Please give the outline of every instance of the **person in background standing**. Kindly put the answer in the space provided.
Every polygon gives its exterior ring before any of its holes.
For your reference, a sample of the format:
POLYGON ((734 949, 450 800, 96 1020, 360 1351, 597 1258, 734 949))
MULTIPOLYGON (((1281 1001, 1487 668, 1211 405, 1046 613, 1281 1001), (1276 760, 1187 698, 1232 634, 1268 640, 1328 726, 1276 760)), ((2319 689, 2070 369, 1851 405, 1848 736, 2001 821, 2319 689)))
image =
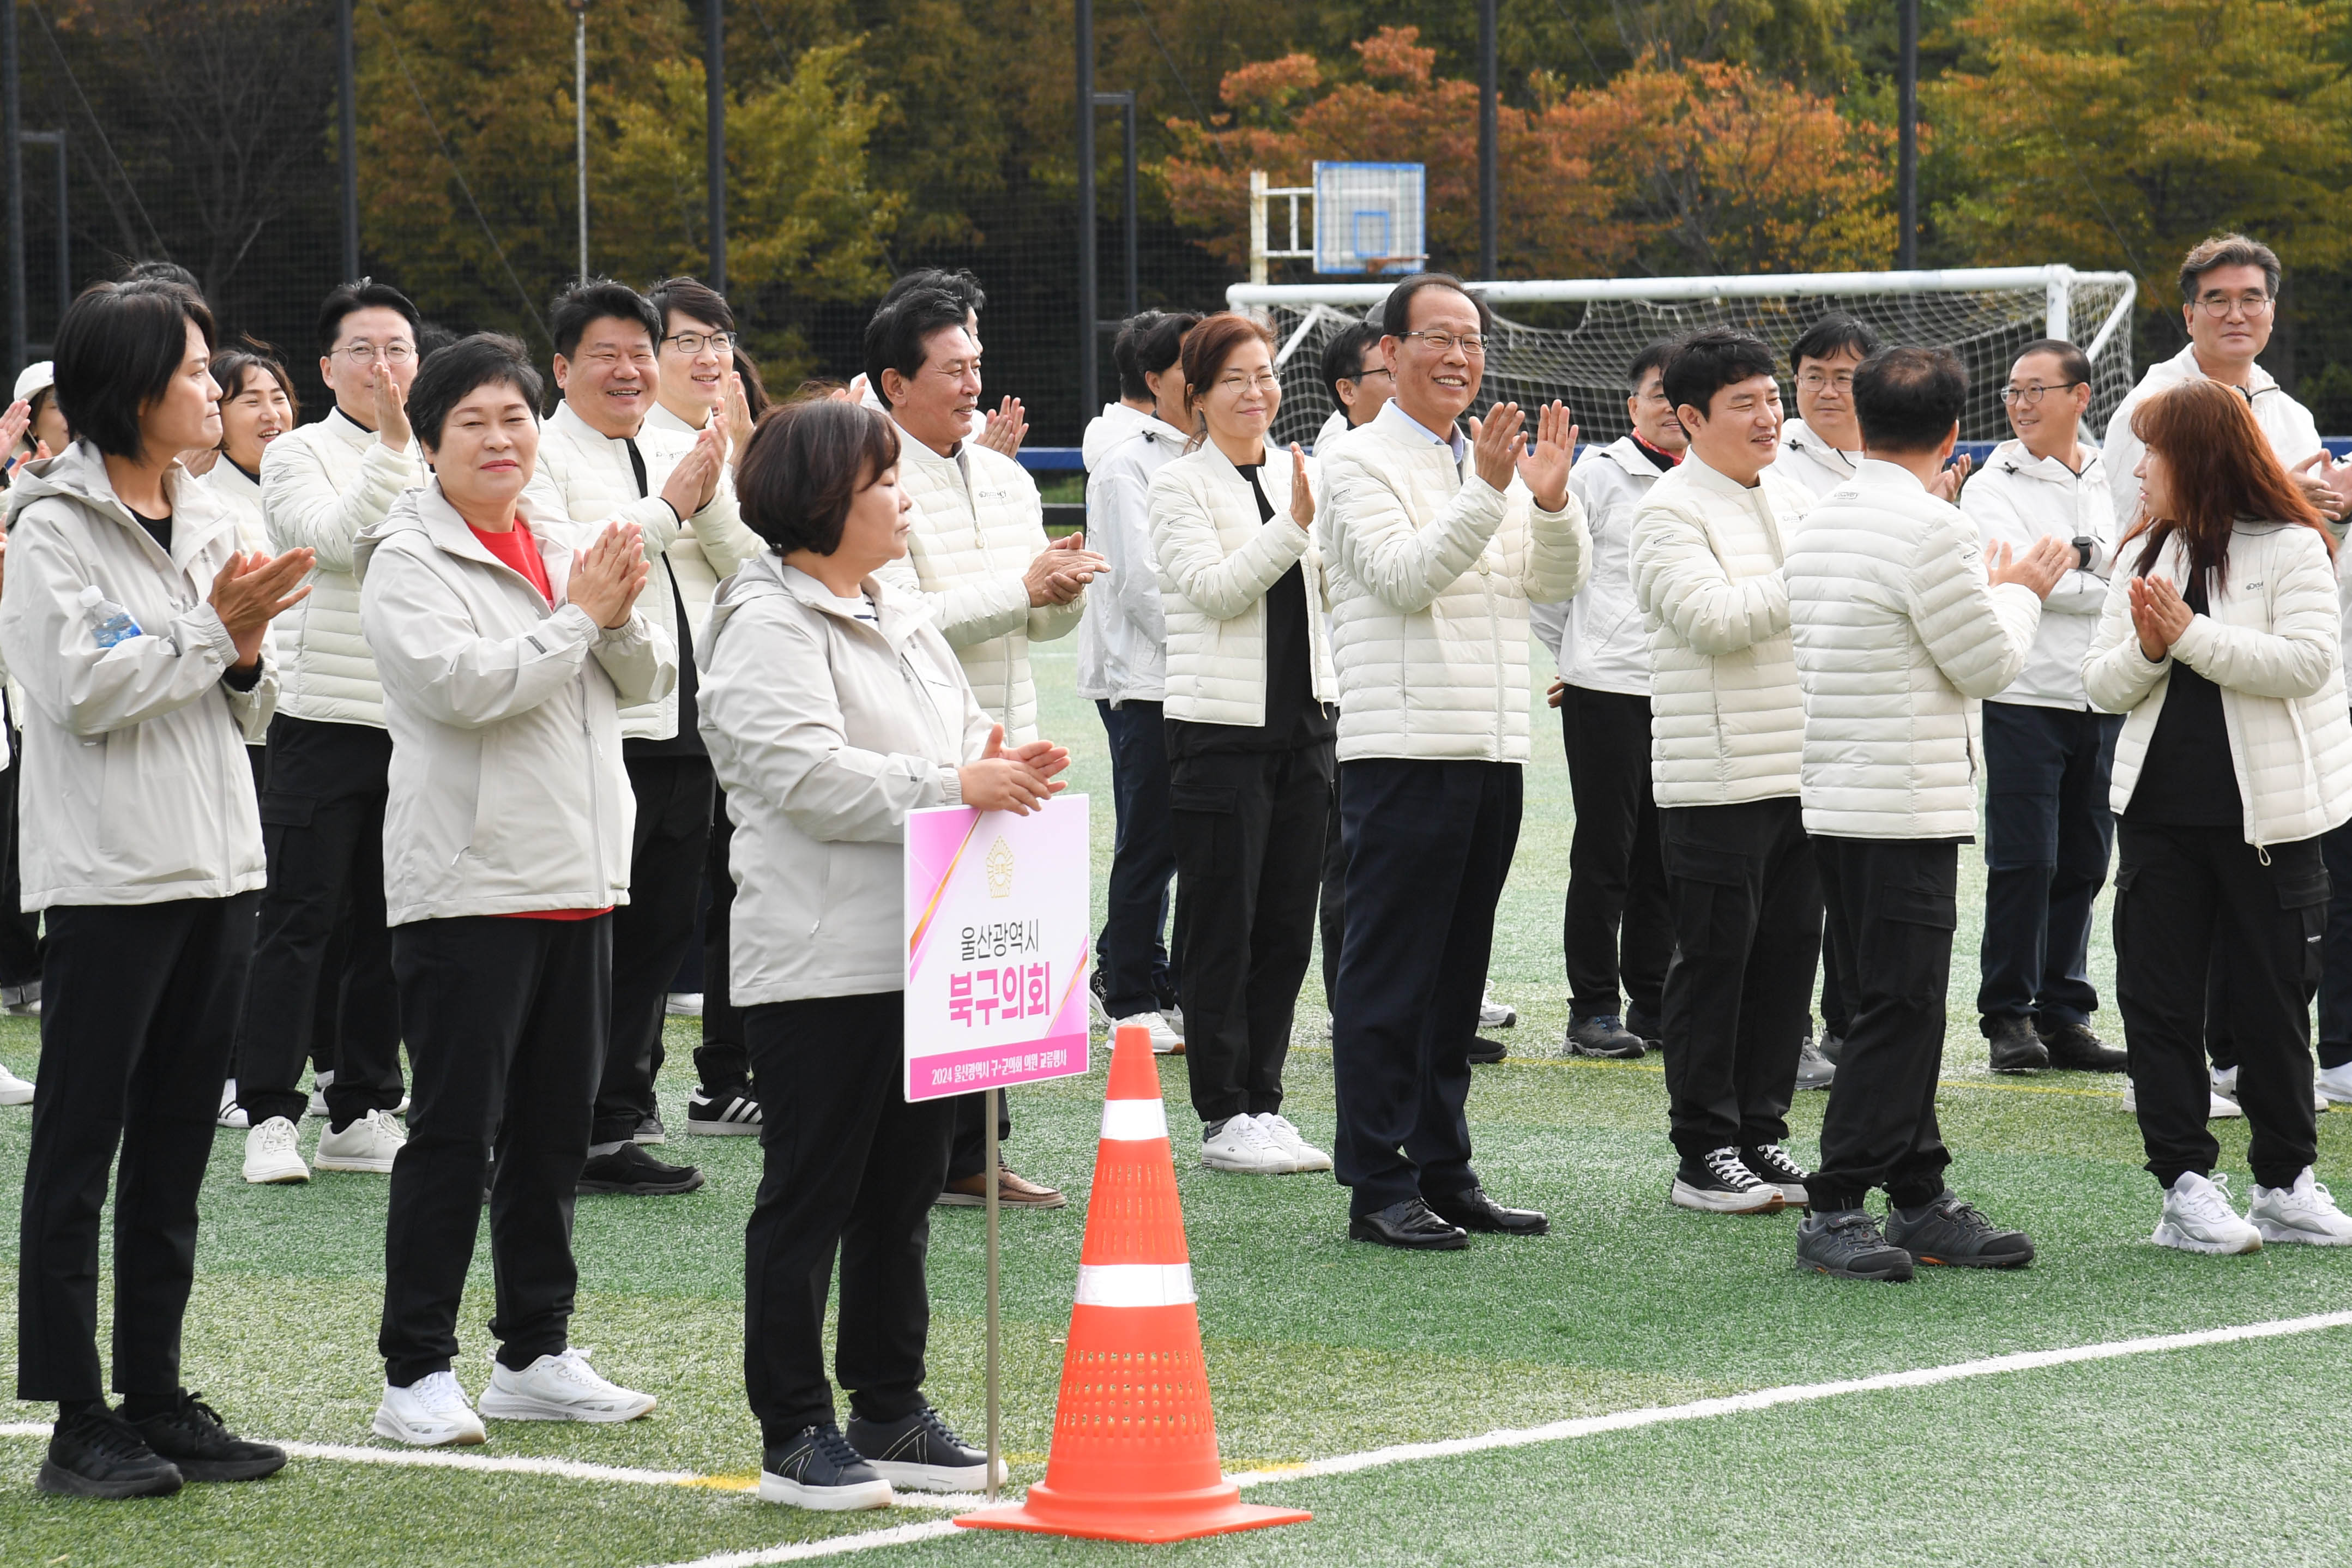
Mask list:
POLYGON ((1158 413, 1155 401, 1137 365, 1136 350, 1138 342, 1170 313, 1153 310, 1142 311, 1124 321, 1113 342, 1112 357, 1118 392, 1118 398, 1104 405, 1100 413, 1089 420, 1082 435, 1081 454, 1084 469, 1091 479, 1113 447, 1131 435, 1150 424, 1158 413))
MULTIPOLYGON (((24 718, 21 690, 0 671, 0 720, 4 720, 11 765, 0 773, 0 1009, 17 1016, 39 1016, 44 945, 38 915, 22 910, 20 805, 17 796, 24 718)), ((5 504, 13 515, 15 481, 26 462, 45 459, 64 450, 72 439, 56 405, 53 361, 42 361, 26 367, 16 381, 14 403, 0 422, 0 453, 6 456, 11 492, 5 504)), ((0 1069, 0 1104, 30 1103, 32 1085, 0 1069)))
POLYGON ((320 374, 336 403, 324 420, 286 432, 264 447, 260 473, 266 526, 277 548, 310 550, 316 562, 310 597, 285 624, 283 690, 268 737, 270 769, 260 808, 270 866, 235 1072, 248 1126, 243 1175, 257 1185, 308 1181, 295 1133, 309 1104, 299 1082, 304 1060, 318 1058, 328 1122, 314 1156, 321 1169, 388 1173, 404 1136, 394 1115, 402 1100, 400 1018, 383 903, 383 823, 391 752, 375 663, 360 625, 358 585, 352 574, 353 542, 424 476, 404 409, 417 367, 415 306, 394 288, 364 278, 332 289, 321 303, 318 327, 320 374))
POLYGON ((254 908, 268 871, 245 743, 265 726, 278 689, 268 624, 305 595, 306 549, 271 558, 237 550, 233 521, 179 463, 177 454, 220 441, 211 313, 190 289, 153 281, 94 285, 78 296, 57 330, 57 392, 78 438, 18 480, 0 597, 0 652, 30 700, 22 754, 26 906, 47 914, 41 1068, 21 1202, 16 1321, 17 1397, 59 1407, 36 1484, 42 1492, 110 1499, 168 1494, 187 1482, 254 1480, 285 1466, 283 1449, 237 1439, 182 1381, 183 1321, 194 1279, 200 1189, 213 1145, 213 1117, 253 952, 254 908), (125 1403, 110 1409, 98 1350, 100 1223, 113 1176, 112 1384, 125 1403))
POLYGON ((1179 355, 1198 315, 1153 311, 1130 321, 1118 336, 1122 399, 1137 395, 1153 411, 1106 446, 1087 481, 1087 536, 1108 565, 1107 588, 1088 595, 1078 634, 1076 694, 1096 703, 1109 742, 1117 827, 1105 922, 1096 945, 1092 1005, 1109 1030, 1130 1025, 1150 1028, 1155 1053, 1181 1052, 1185 1043, 1178 1001, 1182 946, 1180 934, 1173 959, 1162 933, 1168 925, 1169 888, 1178 866, 1170 836, 1170 772, 1164 717, 1167 646, 1158 563, 1151 534, 1147 494, 1154 476, 1184 450, 1191 425, 1179 355))
POLYGON ((2015 438, 2001 444, 1961 495, 1960 505, 1986 542, 2023 552, 2046 536, 2066 542, 2075 562, 2046 598, 2032 649, 2017 680, 1983 704, 1987 886, 1978 1009, 1994 1071, 2016 1073, 2048 1066, 2105 1073, 2124 1070, 2126 1055, 2102 1042, 2088 1026, 2099 1000, 2087 973, 2094 903, 2105 879, 2115 827, 2107 802, 2120 717, 2092 707, 2083 679, 2084 657, 2107 594, 2116 528, 2102 454, 2079 440, 2079 425, 2090 404, 2092 367, 2079 347, 2058 340, 2028 343, 2011 367, 2002 398, 2015 438))
MULTIPOLYGON (((981 351, 980 314, 986 302, 986 294, 975 275, 968 269, 918 268, 896 278, 877 307, 877 312, 894 308, 900 300, 918 293, 946 293, 963 307, 965 329, 976 357, 981 351)), ((975 403, 967 422, 966 438, 1009 458, 1016 458, 1028 428, 1021 399, 1007 395, 995 411, 984 411, 975 403)), ((889 412, 888 405, 868 367, 855 378, 847 389, 848 397, 877 412, 889 412)))
POLYGON ((1331 441, 1370 421, 1391 395, 1395 379, 1378 353, 1381 335, 1376 308, 1364 320, 1345 325, 1326 343, 1319 365, 1319 375, 1336 407, 1317 434, 1313 449, 1319 458, 1331 441))

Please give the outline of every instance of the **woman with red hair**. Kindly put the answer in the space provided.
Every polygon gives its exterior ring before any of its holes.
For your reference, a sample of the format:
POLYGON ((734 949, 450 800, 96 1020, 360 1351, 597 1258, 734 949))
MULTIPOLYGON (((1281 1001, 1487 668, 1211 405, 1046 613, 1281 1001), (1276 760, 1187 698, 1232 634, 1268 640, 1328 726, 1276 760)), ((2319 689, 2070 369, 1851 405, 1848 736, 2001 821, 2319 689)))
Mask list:
POLYGON ((2111 799, 2119 824, 2115 929, 2119 1004, 2148 1168, 2166 1191, 2156 1243, 2199 1253, 2251 1253, 2267 1240, 2352 1246, 2352 1224, 2313 1177, 2315 1139, 2308 1009, 2318 973, 2329 886, 2319 836, 2352 818, 2352 710, 2347 710, 2333 542, 2320 517, 2273 456, 2240 391, 2219 382, 2193 381, 2150 398, 2134 412, 2132 432, 2143 444, 2141 515, 2117 552, 2130 569, 2116 577, 2083 670, 2088 696, 2100 709, 2129 715, 2117 745, 2111 799), (2242 1219, 2231 1205, 2207 1120, 2209 1091, 2201 1035, 2209 961, 2217 954, 2231 981, 2240 1100, 2251 1124, 2252 1208, 2242 1219))

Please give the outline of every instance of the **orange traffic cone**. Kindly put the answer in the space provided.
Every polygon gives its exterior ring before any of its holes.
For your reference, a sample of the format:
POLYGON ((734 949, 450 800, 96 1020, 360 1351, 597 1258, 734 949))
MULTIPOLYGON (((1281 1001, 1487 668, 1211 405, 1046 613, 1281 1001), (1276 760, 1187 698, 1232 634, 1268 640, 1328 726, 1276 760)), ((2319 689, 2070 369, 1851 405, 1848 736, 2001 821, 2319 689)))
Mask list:
POLYGON ((1310 1512, 1244 1505, 1221 1470, 1172 1155, 1148 1028, 1131 1026, 1118 1030, 1047 1473, 1021 1503, 961 1515, 959 1525, 1135 1542, 1171 1541, 1309 1521, 1310 1512))

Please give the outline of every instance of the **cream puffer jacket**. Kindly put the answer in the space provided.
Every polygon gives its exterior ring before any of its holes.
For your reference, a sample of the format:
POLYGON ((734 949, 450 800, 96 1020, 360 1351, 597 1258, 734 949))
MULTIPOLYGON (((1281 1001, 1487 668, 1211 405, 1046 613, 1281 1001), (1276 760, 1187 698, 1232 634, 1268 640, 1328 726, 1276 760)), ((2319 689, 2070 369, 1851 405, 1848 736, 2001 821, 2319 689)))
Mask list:
POLYGON ((2041 599, 2023 584, 1990 584, 1976 528, 1956 506, 1932 496, 1908 468, 1864 458, 1853 480, 1822 499, 1799 526, 1786 566, 1795 660, 1807 713, 1801 788, 1803 823, 1809 833, 1866 838, 1964 838, 1976 833, 1981 700, 2007 687, 2023 668, 2041 618, 2041 599))
POLYGON ((1004 728, 1006 746, 1037 739, 1037 706, 1028 651, 1031 641, 1050 641, 1076 632, 1085 613, 1086 594, 1068 604, 1031 607, 1024 574, 1048 543, 1036 484, 1018 463, 969 439, 959 444, 954 456, 944 457, 900 429, 899 482, 913 502, 908 556, 877 574, 902 593, 918 595, 934 606, 934 624, 956 653, 981 708, 1004 728))
POLYGON ((1751 489, 1713 469, 1694 454, 1651 486, 1632 524, 1631 584, 1649 633, 1652 779, 1655 802, 1664 807, 1707 806, 1798 795, 1805 736, 1804 712, 1791 644, 1788 583, 1783 572, 1789 544, 1811 500, 1769 465, 1751 489))
MULTIPOLYGON (((2118 538, 2137 522, 2141 502, 2141 483, 2134 471, 2146 448, 2130 428, 2135 410, 2150 396, 2185 382, 2206 378, 2191 343, 2171 358, 2150 365, 2110 416, 2103 444, 2118 538)), ((2246 395, 2250 410, 2269 441, 2273 454, 2289 470, 2324 448, 2314 416, 2258 363, 2250 367, 2246 395)))
POLYGON ((276 552, 306 547, 317 552, 308 596, 279 618, 272 630, 285 659, 279 711, 297 719, 384 727, 381 683, 373 655, 362 632, 359 589, 352 572, 354 542, 362 531, 383 521, 401 494, 425 481, 422 455, 413 439, 405 452, 393 449, 338 408, 315 423, 286 432, 265 447, 260 474, 267 531, 276 552))
POLYGON ((268 869, 246 742, 264 734, 278 692, 277 658, 266 639, 258 682, 247 692, 233 691, 222 679, 237 659, 232 637, 208 602, 214 580, 237 548, 235 521, 202 485, 175 465, 167 479, 173 503, 173 545, 168 556, 114 495, 101 456, 85 440, 19 470, 14 481, 5 588, 0 590, 0 650, 26 695, 18 789, 23 910, 65 905, 131 905, 228 896, 263 887, 268 869), (79 596, 89 585, 128 611, 144 632, 102 649, 79 596))
POLYGON ((822 583, 769 555, 746 565, 721 590, 699 658, 700 727, 734 825, 730 868, 738 886, 730 938, 730 997, 738 1005, 900 990, 905 983, 902 848, 906 819, 913 809, 961 805, 959 765, 981 757, 993 722, 974 700, 952 650, 932 624, 933 605, 874 576, 865 582, 877 618, 869 624, 822 583))
POLYGON ((674 645, 645 612, 646 594, 623 626, 606 630, 565 598, 574 551, 590 542, 585 529, 522 506, 550 579, 555 607, 526 579, 490 552, 444 497, 436 481, 428 481, 360 538, 353 555, 367 635, 378 656, 393 751, 383 840, 387 922, 607 907, 627 901, 635 803, 621 752, 621 705, 660 698, 677 680, 674 645))
MULTIPOLYGON (((701 510, 681 522, 659 494, 670 473, 693 447, 694 436, 648 420, 635 439, 646 468, 645 493, 640 495, 626 440, 605 437, 562 402, 542 426, 536 470, 527 495, 534 516, 560 518, 592 526, 583 542, 606 521, 617 519, 638 523, 655 569, 636 607, 683 654, 691 637, 698 635, 718 583, 763 550, 764 544, 740 519, 730 470, 723 467, 713 500, 701 510), (689 625, 681 629, 666 573, 674 581, 689 625)), ((678 732, 678 700, 674 684, 652 700, 635 701, 620 714, 623 738, 669 740, 678 732)))
POLYGON ((240 551, 273 553, 267 530, 264 493, 257 478, 247 475, 224 454, 197 482, 205 486, 234 521, 240 551))
MULTIPOLYGON (((2127 589, 2138 546, 2127 543, 2082 671, 2092 701, 2104 710, 2128 714, 2116 750, 2110 804, 2118 816, 2126 811, 2162 708, 2175 660, 2185 663, 2221 689, 2221 708, 2243 809, 2246 842, 2256 847, 2308 839, 2352 819, 2352 710, 2347 710, 2334 565, 2320 534, 2303 525, 2241 521, 2230 542, 2225 579, 2211 591, 2209 613, 2196 616, 2163 661, 2146 658, 2131 619, 2127 589)), ((2181 542, 2169 539, 2150 573, 2185 589, 2187 575, 2181 542)))
MULTIPOLYGON (((1267 671, 1265 597, 1294 565, 1302 569, 1307 614, 1310 688, 1318 702, 1335 703, 1338 690, 1326 629, 1328 602, 1322 559, 1309 531, 1292 521, 1293 460, 1287 452, 1270 448, 1259 477, 1275 515, 1264 522, 1247 477, 1212 442, 1162 468, 1150 489, 1150 521, 1167 626, 1166 718, 1194 722, 1257 727, 1265 723, 1267 671)), ((1307 460, 1310 496, 1317 471, 1312 458, 1307 460)))
POLYGON ((1591 541, 1572 488, 1558 513, 1537 509, 1519 478, 1498 490, 1475 474, 1465 442, 1460 458, 1391 405, 1332 446, 1320 461, 1324 489, 1317 524, 1333 618, 1340 709, 1338 758, 1528 761, 1528 604, 1566 599, 1584 586, 1591 541))
POLYGON ((1589 690, 1646 697, 1653 691, 1650 637, 1631 577, 1631 547, 1636 515, 1644 498, 1664 472, 1629 436, 1598 449, 1588 448, 1576 465, 1571 484, 1583 508, 1592 543, 1592 567, 1585 588, 1566 603, 1531 606, 1531 622, 1539 639, 1553 650, 1559 676, 1570 684, 1589 690))
POLYGON ((1111 444, 1088 476, 1086 502, 1087 543, 1110 563, 1107 580, 1090 587, 1077 637, 1076 695, 1118 706, 1128 700, 1160 702, 1166 695, 1167 632, 1156 554, 1151 537, 1149 499, 1152 479, 1184 451, 1185 435, 1155 418, 1139 416, 1145 422, 1111 444))
POLYGON ((2021 556, 2042 537, 2091 540, 2091 566, 2068 571, 2047 597, 2032 650, 2019 678, 1991 700, 2001 702, 2081 711, 2089 705, 2081 677, 2084 658, 2106 599, 2116 533, 2105 460, 2097 448, 2078 446, 2079 472, 2054 458, 2037 458, 2017 439, 2003 442, 1963 488, 1958 502, 1988 544, 2007 543, 2021 556))

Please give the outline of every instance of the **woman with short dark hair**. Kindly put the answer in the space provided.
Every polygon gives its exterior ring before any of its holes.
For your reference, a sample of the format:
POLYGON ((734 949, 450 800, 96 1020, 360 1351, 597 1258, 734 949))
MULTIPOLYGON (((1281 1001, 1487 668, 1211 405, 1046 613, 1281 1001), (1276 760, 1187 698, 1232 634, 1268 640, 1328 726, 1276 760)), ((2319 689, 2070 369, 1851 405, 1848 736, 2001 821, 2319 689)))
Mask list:
POLYGON ((178 462, 178 454, 219 442, 218 387, 209 372, 214 322, 201 300, 178 284, 96 284, 76 300, 58 331, 57 394, 76 440, 18 476, 0 611, 0 655, 26 694, 22 781, 23 907, 47 912, 41 1068, 22 1205, 17 1303, 18 1396, 60 1408, 37 1484, 42 1490, 111 1499, 173 1492, 185 1480, 252 1479, 283 1467, 282 1450, 236 1439, 181 1381, 182 1321, 193 1279, 198 1198, 252 947, 255 906, 266 875, 257 805, 243 743, 261 733, 276 698, 276 670, 265 649, 268 621, 300 597, 310 551, 269 557, 239 551, 233 520, 178 462), (99 1219, 121 1148, 114 1194, 113 1387, 126 1396, 120 1413, 108 1408, 95 1339, 99 1219))
POLYGON ((2316 1149, 2308 1008, 2318 973, 2329 886, 2320 837, 2352 818, 2352 710, 2347 710, 2332 536, 2277 460, 2239 390, 2221 382, 2194 379, 2143 401, 2129 422, 2140 443, 2141 520, 2116 550, 2128 570, 2116 574, 2082 671, 2089 700, 2103 710, 2128 715, 2116 744, 2111 800, 2118 823, 2115 910, 2117 996, 2147 1168, 2166 1192, 2155 1243, 2199 1253, 2251 1253, 2268 1241, 2352 1246, 2352 1223, 2313 1176, 2316 1149), (2252 1205, 2243 1218, 2231 1206, 2207 1118, 2210 1089, 2201 1034, 2209 970, 2216 963, 2229 976, 2240 1101, 2251 1126, 2252 1205))
POLYGON ((674 646, 635 606, 650 571, 635 525, 609 521, 595 536, 561 518, 533 517, 522 500, 538 454, 540 379, 516 342, 483 334, 444 348, 417 374, 405 407, 433 477, 359 536, 353 553, 363 632, 376 658, 392 749, 383 832, 386 915, 414 1090, 407 1138, 392 1162, 380 1349, 386 1371, 374 1432, 413 1446, 482 1443, 486 1431, 454 1374, 457 1315, 488 1184, 499 1346, 478 1415, 528 1420, 627 1421, 650 1412, 655 1398, 605 1381, 567 1339, 577 1281, 570 1233, 608 1032, 614 907, 628 898, 633 799, 621 760, 619 707, 663 696, 676 681, 674 646))
POLYGON ((738 485, 743 520, 771 545, 721 586, 701 647, 700 725, 736 827, 730 865, 737 885, 729 978, 764 1109, 763 1177, 746 1237, 746 1374, 749 1401, 762 1427, 761 1498, 824 1510, 887 1506, 893 1481, 923 1490, 967 1491, 985 1484, 985 1458, 950 1430, 921 1395, 929 1317, 925 1276, 929 1210, 946 1175, 956 1100, 907 1100, 903 1089, 902 842, 910 811, 952 805, 1025 813, 1060 789, 1068 753, 1043 740, 1005 751, 924 601, 889 587, 880 569, 907 553, 908 500, 898 486, 898 436, 887 417, 845 402, 820 397, 772 411, 748 442, 738 485), (823 1361, 822 1323, 836 1249, 842 1255, 836 1369, 853 1406, 846 1435, 839 1428, 823 1361))

